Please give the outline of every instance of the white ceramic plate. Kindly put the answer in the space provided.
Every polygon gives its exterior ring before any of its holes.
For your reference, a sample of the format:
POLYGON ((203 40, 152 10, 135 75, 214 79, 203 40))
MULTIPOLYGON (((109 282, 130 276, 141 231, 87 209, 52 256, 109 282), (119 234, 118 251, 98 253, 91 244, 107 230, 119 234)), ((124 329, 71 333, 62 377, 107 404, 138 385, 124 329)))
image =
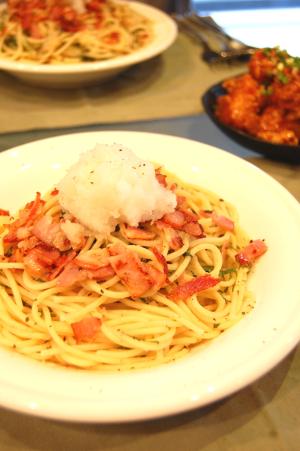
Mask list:
POLYGON ((44 417, 85 422, 115 422, 141 420, 176 413, 203 406, 226 396, 246 386, 275 366, 297 343, 300 337, 300 296, 299 281, 300 229, 300 210, 298 202, 279 184, 263 172, 247 162, 221 150, 193 141, 164 135, 114 131, 74 134, 38 141, 15 148, 0 154, 0 208, 13 210, 33 198, 37 190, 46 191, 62 177, 66 168, 78 158, 78 154, 100 143, 120 143, 128 146, 139 156, 159 162, 185 180, 207 187, 235 204, 239 210, 242 224, 253 238, 265 238, 269 249, 260 261, 251 279, 251 288, 255 294, 257 302, 256 308, 239 323, 206 346, 202 346, 179 361, 152 369, 126 373, 108 374, 59 368, 36 362, 0 348, 0 404, 11 409, 44 417))
MULTIPOLYGON (((97 84, 111 78, 133 65, 143 62, 160 54, 168 48, 175 40, 177 36, 177 27, 175 22, 166 14, 160 10, 146 4, 133 1, 129 1, 130 5, 133 9, 147 17, 152 21, 154 29, 154 38, 148 45, 130 54, 103 61, 96 62, 75 64, 43 65, 18 62, 2 59, 0 59, 0 69, 5 71, 25 82, 29 84, 42 87, 59 88, 71 88, 80 87, 97 84)), ((121 4, 123 0, 118 0, 121 4)), ((0 4, 0 8, 5 7, 0 4)))

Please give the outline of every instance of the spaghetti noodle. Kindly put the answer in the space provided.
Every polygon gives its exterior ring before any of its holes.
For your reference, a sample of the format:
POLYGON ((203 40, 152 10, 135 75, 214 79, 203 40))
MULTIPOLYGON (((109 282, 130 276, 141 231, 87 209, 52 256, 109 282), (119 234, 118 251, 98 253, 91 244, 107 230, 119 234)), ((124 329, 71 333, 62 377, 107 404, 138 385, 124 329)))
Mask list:
POLYGON ((132 53, 148 44, 152 40, 153 33, 151 21, 137 12, 125 2, 120 2, 112 0, 88 0, 83 11, 74 9, 66 0, 8 0, 7 7, 3 7, 0 13, 0 58, 38 64, 66 64, 101 61, 132 53))
MULTIPOLYGON (((58 201, 58 190, 54 189, 42 199, 38 192, 35 200, 27 204, 15 218, 10 218, 5 210, 0 211, 3 225, 0 237, 0 344, 37 360, 84 369, 119 370, 148 367, 172 361, 183 356, 198 344, 210 341, 232 326, 254 307, 254 298, 247 288, 248 277, 255 260, 267 250, 262 240, 250 241, 240 226, 235 208, 230 204, 209 191, 183 182, 161 168, 157 168, 156 174, 158 181, 177 195, 176 210, 153 222, 149 221, 133 228, 121 222, 108 237, 100 240, 89 233, 71 246, 69 240, 56 241, 56 247, 42 241, 38 229, 44 218, 53 226, 66 222, 77 224, 75 219, 63 210, 58 201)), ((52 235, 47 228, 47 240, 52 235)))

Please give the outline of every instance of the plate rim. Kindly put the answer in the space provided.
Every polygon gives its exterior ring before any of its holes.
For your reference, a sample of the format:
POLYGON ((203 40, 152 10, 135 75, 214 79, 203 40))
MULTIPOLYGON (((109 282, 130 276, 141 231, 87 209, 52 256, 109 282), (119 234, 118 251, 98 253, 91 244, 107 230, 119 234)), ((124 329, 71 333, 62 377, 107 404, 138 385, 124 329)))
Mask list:
MULTIPOLYGON (((285 336, 284 355, 278 354, 276 359, 273 358, 269 360, 269 364, 247 376, 247 383, 242 379, 220 396, 220 393, 213 392, 208 394, 205 404, 198 400, 191 400, 184 405, 180 400, 179 405, 175 402, 162 408, 161 406, 153 408, 151 412, 140 412, 139 414, 127 412, 126 416, 122 414, 103 417, 103 413, 97 414, 92 408, 89 414, 87 411, 84 418, 71 408, 67 415, 57 411, 53 406, 44 407, 42 410, 35 406, 26 403, 21 406, 18 398, 19 392, 18 387, 16 390, 16 400, 14 405, 5 403, 7 392, 3 393, 2 388, 0 388, 0 402, 2 406, 13 410, 42 417, 76 422, 101 423, 110 423, 136 421, 156 418, 167 415, 172 415, 199 408, 230 395, 253 382, 263 375, 280 362, 296 345, 300 338, 300 331, 298 328, 300 324, 300 317, 295 325, 295 330, 297 330, 297 337, 294 333, 294 341, 285 336)), ((281 192, 294 210, 300 222, 300 207, 298 202, 287 189, 265 172, 245 160, 222 149, 193 140, 160 133, 138 132, 115 130, 112 131, 102 131, 71 133, 37 140, 11 148, 0 153, 0 163, 4 155, 8 157, 10 152, 17 151, 21 152, 27 149, 30 151, 32 145, 37 146, 46 142, 51 143, 69 138, 78 139, 80 135, 83 138, 88 135, 93 136, 136 136, 140 136, 143 140, 152 136, 169 141, 175 140, 183 144, 189 142, 199 146, 203 146, 204 152, 215 152, 216 156, 220 154, 234 162, 238 161, 266 179, 281 192)), ((14 389, 11 389, 11 395, 14 396, 14 389)))

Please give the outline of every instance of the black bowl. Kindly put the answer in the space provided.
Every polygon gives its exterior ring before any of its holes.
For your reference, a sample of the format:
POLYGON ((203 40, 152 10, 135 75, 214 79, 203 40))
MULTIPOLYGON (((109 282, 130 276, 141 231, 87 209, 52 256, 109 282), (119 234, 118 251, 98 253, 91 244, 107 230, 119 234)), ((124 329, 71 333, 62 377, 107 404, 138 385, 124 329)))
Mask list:
POLYGON ((255 152, 262 154, 271 159, 283 161, 295 164, 300 164, 300 146, 284 145, 271 143, 257 138, 234 128, 223 124, 215 115, 215 109, 217 98, 227 93, 223 86, 224 80, 214 85, 206 91, 201 100, 205 111, 210 118, 220 130, 221 130, 229 137, 243 146, 255 152))

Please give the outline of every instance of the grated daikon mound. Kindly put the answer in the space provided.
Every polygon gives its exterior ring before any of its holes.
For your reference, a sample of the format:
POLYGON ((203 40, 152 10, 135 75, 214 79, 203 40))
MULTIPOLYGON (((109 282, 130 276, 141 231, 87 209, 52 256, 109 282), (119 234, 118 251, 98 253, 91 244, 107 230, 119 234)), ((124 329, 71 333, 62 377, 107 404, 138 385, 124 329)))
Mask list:
POLYGON ((137 226, 140 222, 157 220, 167 213, 174 211, 176 204, 176 195, 159 184, 155 176, 155 168, 150 162, 140 159, 130 150, 118 144, 110 145, 103 145, 97 144, 95 148, 82 154, 78 162, 72 166, 59 184, 59 201, 62 207, 76 217, 78 221, 90 230, 102 237, 113 231, 119 222, 124 222, 131 226, 137 226))

